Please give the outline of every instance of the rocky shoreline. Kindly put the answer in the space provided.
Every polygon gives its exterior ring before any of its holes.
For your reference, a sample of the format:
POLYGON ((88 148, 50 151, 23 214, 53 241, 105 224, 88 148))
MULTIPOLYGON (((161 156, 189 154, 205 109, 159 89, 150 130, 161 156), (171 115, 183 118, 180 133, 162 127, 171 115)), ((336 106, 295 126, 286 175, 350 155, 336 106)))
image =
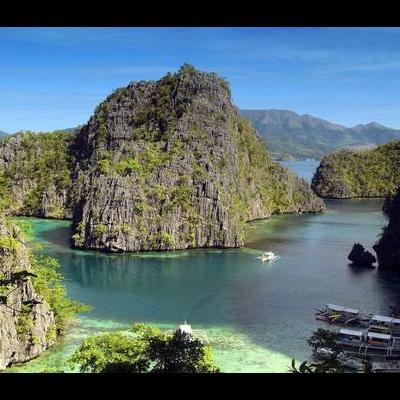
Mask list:
POLYGON ((14 226, 8 227, 3 220, 0 220, 0 273, 1 277, 0 288, 1 292, 0 313, 0 370, 15 364, 26 362, 38 356, 56 341, 55 322, 55 316, 49 305, 36 291, 29 277, 32 272, 28 251, 22 239, 18 229, 14 226))

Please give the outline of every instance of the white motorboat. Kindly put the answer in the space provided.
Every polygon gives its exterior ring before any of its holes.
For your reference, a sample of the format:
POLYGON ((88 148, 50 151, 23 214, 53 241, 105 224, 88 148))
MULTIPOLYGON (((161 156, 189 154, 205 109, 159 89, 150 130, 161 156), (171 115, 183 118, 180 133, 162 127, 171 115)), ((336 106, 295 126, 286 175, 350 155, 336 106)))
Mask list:
POLYGON ((274 260, 279 257, 277 256, 272 252, 266 251, 262 256, 258 257, 261 261, 261 262, 265 262, 274 260))
POLYGON ((205 344, 209 344, 210 342, 208 338, 207 334, 205 330, 194 329, 193 330, 191 325, 187 323, 186 319, 182 325, 181 323, 177 329, 173 329, 167 330, 164 332, 168 335, 172 335, 177 331, 181 331, 179 332, 184 333, 187 335, 192 338, 198 339, 200 341, 205 344))

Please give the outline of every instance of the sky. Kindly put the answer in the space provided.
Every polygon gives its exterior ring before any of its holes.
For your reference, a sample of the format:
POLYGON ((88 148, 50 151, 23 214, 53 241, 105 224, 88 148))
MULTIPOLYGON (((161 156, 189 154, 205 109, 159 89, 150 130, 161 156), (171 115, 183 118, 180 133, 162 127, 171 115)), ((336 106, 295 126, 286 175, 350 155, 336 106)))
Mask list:
POLYGON ((216 72, 230 82, 233 101, 238 107, 246 109, 288 109, 301 114, 308 114, 347 126, 374 121, 393 128, 400 128, 400 28, 192 28, 0 28, 0 130, 11 133, 21 130, 47 131, 73 127, 86 123, 97 105, 116 88, 128 85, 133 80, 159 79, 167 73, 175 71, 184 63, 189 63, 202 70, 216 72))

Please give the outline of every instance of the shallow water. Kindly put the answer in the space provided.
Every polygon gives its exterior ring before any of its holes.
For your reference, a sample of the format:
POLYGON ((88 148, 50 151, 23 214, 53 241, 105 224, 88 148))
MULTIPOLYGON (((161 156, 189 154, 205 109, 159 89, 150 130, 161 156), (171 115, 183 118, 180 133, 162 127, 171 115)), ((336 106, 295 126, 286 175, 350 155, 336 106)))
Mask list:
POLYGON ((347 255, 355 241, 370 247, 375 241, 385 220, 381 211, 382 199, 327 201, 327 212, 319 215, 312 214, 277 216, 250 224, 246 248, 230 250, 200 250, 159 253, 113 255, 73 250, 68 247, 69 222, 34 219, 35 237, 44 244, 44 252, 60 261, 69 296, 95 307, 91 313, 79 317, 62 343, 47 351, 43 356, 20 367, 15 367, 9 372, 41 371, 49 367, 61 369, 65 361, 86 336, 103 331, 125 328, 137 321, 154 323, 163 328, 175 327, 185 319, 196 329, 206 329, 217 363, 224 372, 286 372, 292 358, 303 360, 311 356, 304 340, 320 325, 313 317, 314 308, 330 302, 373 312, 388 313, 391 307, 400 304, 400 276, 382 273, 376 269, 360 270, 348 266, 347 255), (263 265, 256 257, 268 249, 279 255, 279 260, 263 265))

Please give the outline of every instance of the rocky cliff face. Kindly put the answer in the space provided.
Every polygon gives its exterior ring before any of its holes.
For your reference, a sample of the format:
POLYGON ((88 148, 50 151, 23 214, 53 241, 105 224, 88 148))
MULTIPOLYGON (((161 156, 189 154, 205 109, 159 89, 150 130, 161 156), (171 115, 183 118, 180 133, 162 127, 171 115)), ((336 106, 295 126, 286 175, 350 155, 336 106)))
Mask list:
POLYGON ((71 134, 60 132, 35 134, 30 132, 26 132, 10 136, 0 142, 0 189, 2 193, 3 208, 7 208, 7 212, 16 215, 56 218, 72 218, 72 213, 69 198, 69 193, 71 185, 67 147, 69 142, 72 138, 71 134))
POLYGON ((344 150, 335 152, 323 158, 313 178, 311 187, 319 196, 329 198, 377 197, 384 197, 394 194, 398 185, 400 184, 400 141, 393 141, 372 150, 358 151, 357 152, 344 150))
POLYGON ((380 267, 385 267, 400 268, 400 190, 398 190, 395 196, 388 201, 385 201, 384 210, 389 219, 388 225, 384 228, 381 236, 374 247, 374 249, 377 255, 378 263, 380 267))
POLYGON ((136 251, 181 249, 200 247, 238 247, 243 245, 245 221, 269 217, 272 213, 297 212, 319 212, 324 210, 324 203, 312 193, 307 183, 270 159, 261 141, 248 121, 243 119, 232 104, 228 84, 215 74, 200 72, 186 65, 175 74, 169 74, 159 81, 135 82, 115 92, 99 105, 87 124, 78 130, 70 149, 75 161, 73 168, 73 224, 75 232, 72 238, 74 246, 111 251, 136 251))
POLYGON ((48 304, 36 293, 29 276, 31 269, 28 252, 20 237, 17 227, 9 227, 0 219, 0 370, 13 364, 27 361, 39 355, 50 345, 55 341, 55 317, 48 304))

